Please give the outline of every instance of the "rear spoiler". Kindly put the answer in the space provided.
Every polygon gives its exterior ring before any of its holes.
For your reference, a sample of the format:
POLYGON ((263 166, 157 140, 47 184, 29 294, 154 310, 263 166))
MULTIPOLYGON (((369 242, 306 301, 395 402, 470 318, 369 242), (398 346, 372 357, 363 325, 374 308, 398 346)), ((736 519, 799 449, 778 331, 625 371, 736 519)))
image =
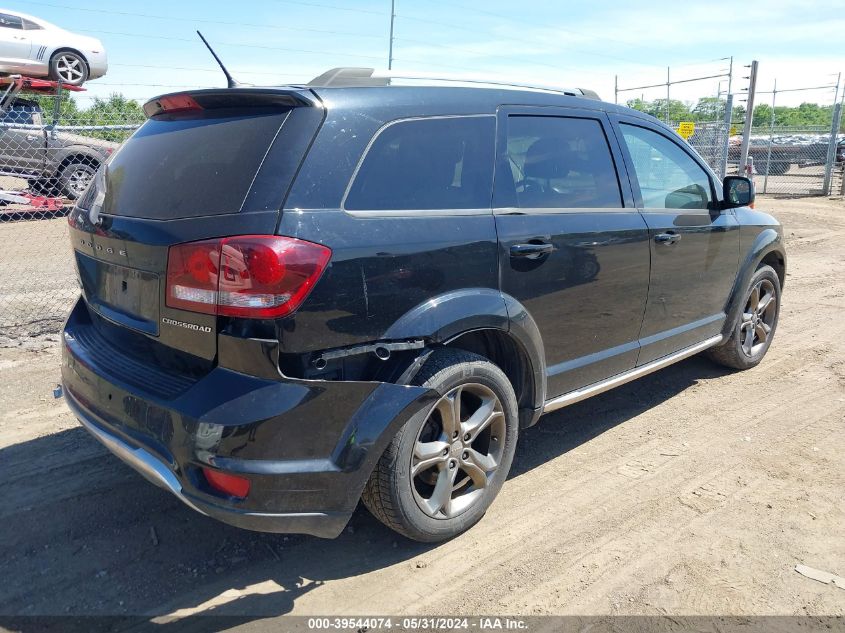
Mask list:
POLYGON ((283 89, 242 87, 231 89, 223 88, 181 92, 162 95, 149 100, 143 106, 144 113, 149 118, 162 114, 227 108, 274 107, 282 108, 319 106, 319 103, 311 91, 289 88, 283 89))

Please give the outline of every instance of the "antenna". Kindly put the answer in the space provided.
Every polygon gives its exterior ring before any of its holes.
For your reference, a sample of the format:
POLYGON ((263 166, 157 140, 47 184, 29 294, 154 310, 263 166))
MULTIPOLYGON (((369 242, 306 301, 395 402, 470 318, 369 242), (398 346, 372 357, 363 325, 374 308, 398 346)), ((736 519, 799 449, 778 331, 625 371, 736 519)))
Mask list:
POLYGON ((199 30, 196 30, 197 34, 208 49, 220 67, 227 80, 227 88, 235 88, 243 85, 232 77, 218 56, 199 30))

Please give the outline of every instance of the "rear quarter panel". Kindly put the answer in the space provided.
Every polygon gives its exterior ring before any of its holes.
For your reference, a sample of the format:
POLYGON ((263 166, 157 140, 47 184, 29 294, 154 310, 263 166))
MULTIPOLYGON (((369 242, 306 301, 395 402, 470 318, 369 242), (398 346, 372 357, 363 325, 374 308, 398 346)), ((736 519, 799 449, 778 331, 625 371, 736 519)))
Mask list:
POLYGON ((333 253, 330 267, 295 316, 280 324, 279 335, 283 352, 298 353, 357 344, 386 337, 392 325, 420 305, 459 289, 478 288, 498 291, 497 238, 492 213, 463 214, 459 211, 404 213, 396 217, 345 212, 341 207, 344 193, 370 140, 388 121, 423 116, 493 114, 457 101, 439 100, 435 106, 403 97, 405 91, 384 92, 388 98, 374 102, 364 90, 344 91, 342 103, 326 96, 327 116, 290 192, 281 217, 279 233, 330 246, 333 253))

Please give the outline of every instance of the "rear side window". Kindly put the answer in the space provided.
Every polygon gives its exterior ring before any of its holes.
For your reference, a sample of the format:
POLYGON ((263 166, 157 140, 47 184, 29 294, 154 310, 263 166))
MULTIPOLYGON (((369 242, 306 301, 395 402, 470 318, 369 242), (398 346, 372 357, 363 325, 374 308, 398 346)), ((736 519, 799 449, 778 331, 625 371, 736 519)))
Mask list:
POLYGON ((269 109, 265 111, 255 108, 245 116, 242 111, 216 110, 201 116, 183 117, 156 117, 147 121, 124 144, 107 165, 105 180, 105 196, 102 211, 108 214, 155 219, 171 219, 239 212, 255 176, 270 146, 288 115, 290 110, 269 109))
POLYGON ((475 116, 405 120, 387 126, 375 138, 358 170, 347 195, 345 205, 346 210, 436 210, 489 208, 491 204, 495 137, 495 118, 491 116, 475 116))
POLYGON ((508 122, 507 156, 519 206, 523 208, 622 208, 622 198, 613 158, 601 123, 596 119, 541 116, 510 116, 508 122))

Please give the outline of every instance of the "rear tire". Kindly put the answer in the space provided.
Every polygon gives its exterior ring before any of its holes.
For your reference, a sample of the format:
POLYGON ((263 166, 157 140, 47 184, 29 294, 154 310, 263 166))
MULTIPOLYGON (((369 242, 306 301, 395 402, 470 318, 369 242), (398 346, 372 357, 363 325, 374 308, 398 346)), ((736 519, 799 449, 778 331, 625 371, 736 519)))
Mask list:
POLYGON ((81 162, 77 160, 70 163, 63 168, 59 177, 59 188, 62 194, 71 200, 75 200, 81 196, 87 188, 96 173, 97 167, 87 162, 81 162))
POLYGON ((60 81, 66 84, 76 86, 80 86, 89 78, 89 71, 87 62, 80 54, 65 50, 55 53, 50 61, 49 70, 49 78, 54 81, 60 81))
POLYGON ((781 295, 780 281, 774 269, 767 265, 759 267, 752 277, 744 296, 743 310, 730 338, 720 345, 704 352, 710 359, 719 364, 732 368, 742 370, 752 368, 760 363, 768 350, 774 336, 778 321, 781 295))
POLYGON ((498 367, 482 356, 458 349, 441 349, 432 353, 415 378, 414 384, 431 388, 442 395, 434 407, 422 411, 407 422, 388 445, 366 485, 361 500, 374 516, 390 528, 414 540, 425 542, 443 541, 462 533, 480 520, 501 488, 509 472, 516 446, 518 430, 517 402, 511 382, 498 367))

